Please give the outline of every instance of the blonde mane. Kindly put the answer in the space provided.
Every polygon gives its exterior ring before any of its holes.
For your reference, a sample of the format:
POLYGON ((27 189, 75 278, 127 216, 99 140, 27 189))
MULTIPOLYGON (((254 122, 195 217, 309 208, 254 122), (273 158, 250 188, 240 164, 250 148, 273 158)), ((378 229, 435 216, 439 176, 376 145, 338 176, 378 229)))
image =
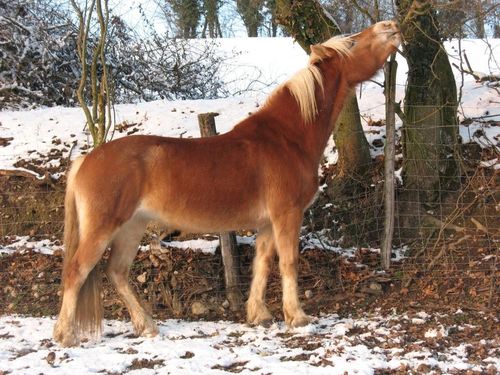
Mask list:
MULTIPOLYGON (((276 92, 286 87, 290 92, 296 101, 300 109, 301 115, 305 123, 312 123, 317 115, 318 111, 315 94, 316 83, 322 93, 324 89, 323 84, 323 77, 320 69, 314 63, 323 59, 324 57, 315 56, 311 55, 309 61, 309 65, 305 68, 296 73, 293 77, 278 87, 273 94, 270 95, 269 100, 273 97, 276 92)), ((345 58, 351 54, 350 49, 353 40, 349 37, 334 37, 321 44, 321 45, 334 51, 345 58)))

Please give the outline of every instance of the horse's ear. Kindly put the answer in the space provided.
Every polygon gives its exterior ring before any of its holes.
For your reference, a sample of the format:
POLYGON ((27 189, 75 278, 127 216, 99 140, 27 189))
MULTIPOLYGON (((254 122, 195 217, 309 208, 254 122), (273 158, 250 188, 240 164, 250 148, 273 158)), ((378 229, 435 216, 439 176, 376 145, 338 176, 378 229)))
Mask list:
POLYGON ((310 49, 311 49, 310 57, 309 61, 311 65, 322 60, 330 56, 329 49, 321 44, 317 44, 315 45, 311 45, 310 49))

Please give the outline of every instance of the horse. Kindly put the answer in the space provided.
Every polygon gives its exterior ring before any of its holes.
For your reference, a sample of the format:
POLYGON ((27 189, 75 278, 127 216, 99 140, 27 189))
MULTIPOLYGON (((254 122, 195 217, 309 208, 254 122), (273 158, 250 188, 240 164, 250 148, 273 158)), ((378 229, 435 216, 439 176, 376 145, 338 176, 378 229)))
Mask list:
POLYGON ((65 253, 62 276, 63 295, 59 316, 54 328, 53 338, 63 346, 77 345, 82 334, 100 334, 103 314, 98 263, 109 246, 110 252, 105 271, 127 307, 136 333, 141 336, 152 337, 158 334, 158 327, 128 282, 130 268, 147 225, 152 221, 162 222, 167 228, 196 233, 212 233, 243 229, 257 230, 256 251, 252 266, 253 276, 246 306, 247 322, 253 325, 265 325, 273 319, 265 303, 266 285, 272 262, 277 254, 282 282, 284 319, 289 328, 307 325, 311 319, 303 310, 298 297, 297 267, 299 252, 299 236, 304 212, 314 200, 318 190, 318 167, 329 137, 346 98, 357 84, 370 78, 382 67, 388 56, 396 51, 401 42, 400 29, 394 21, 381 21, 357 34, 345 37, 335 37, 311 47, 308 65, 273 91, 259 110, 242 121, 227 133, 208 138, 184 139, 144 135, 134 135, 107 142, 73 162, 67 177, 64 230, 65 253))

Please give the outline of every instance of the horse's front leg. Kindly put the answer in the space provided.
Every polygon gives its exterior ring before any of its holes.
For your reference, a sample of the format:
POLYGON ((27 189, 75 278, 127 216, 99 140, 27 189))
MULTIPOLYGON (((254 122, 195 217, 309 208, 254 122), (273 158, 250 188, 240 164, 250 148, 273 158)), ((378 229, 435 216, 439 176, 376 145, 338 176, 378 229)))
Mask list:
POLYGON ((259 231, 256 242, 256 253, 253 264, 253 275, 250 292, 247 304, 247 323, 254 325, 262 325, 266 326, 270 324, 272 320, 272 316, 266 306, 265 301, 265 296, 268 277, 272 263, 276 253, 272 228, 270 225, 259 231))
POLYGON ((279 259, 279 266, 282 279, 283 297, 283 309, 286 325, 293 327, 297 327, 307 325, 311 319, 303 311, 298 298, 298 286, 297 277, 298 259, 299 253, 298 249, 300 228, 302 221, 303 215, 301 210, 292 210, 273 219, 273 228, 279 259))

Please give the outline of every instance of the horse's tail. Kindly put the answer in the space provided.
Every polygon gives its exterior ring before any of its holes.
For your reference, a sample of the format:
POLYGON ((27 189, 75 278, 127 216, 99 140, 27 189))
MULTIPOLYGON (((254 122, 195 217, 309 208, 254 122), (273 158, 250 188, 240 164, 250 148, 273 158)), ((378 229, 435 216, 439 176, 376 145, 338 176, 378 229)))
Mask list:
MULTIPOLYGON (((97 265, 88 275, 79 292, 76 308, 75 322, 77 330, 82 333, 91 333, 97 336, 101 331, 101 324, 103 313, 101 294, 101 276, 97 265)), ((78 211, 75 199, 75 190, 74 179, 85 157, 80 157, 74 161, 68 174, 67 179, 67 185, 65 199, 64 241, 65 247, 65 252, 63 270, 63 278, 67 278, 68 266, 78 247, 80 239, 78 216, 78 211)))

